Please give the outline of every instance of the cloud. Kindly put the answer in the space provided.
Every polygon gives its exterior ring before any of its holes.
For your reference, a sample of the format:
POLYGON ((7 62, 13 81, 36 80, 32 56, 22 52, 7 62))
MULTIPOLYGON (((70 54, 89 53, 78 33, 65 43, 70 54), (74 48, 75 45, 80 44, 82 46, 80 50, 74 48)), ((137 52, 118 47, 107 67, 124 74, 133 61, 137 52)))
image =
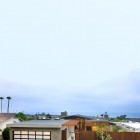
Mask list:
MULTIPOLYGON (((69 112, 77 113, 79 112, 93 115, 98 113, 99 114, 104 112, 107 111, 111 113, 130 113, 134 112, 140 113, 136 108, 140 105, 139 101, 140 99, 140 93, 139 95, 140 88, 139 84, 140 78, 140 71, 137 70, 137 72, 133 71, 126 75, 113 81, 111 81, 104 83, 100 84, 94 88, 86 90, 73 88, 75 89, 65 89, 67 88, 62 89, 58 89, 54 87, 53 88, 43 87, 37 87, 27 85, 23 85, 18 83, 9 82, 1 80, 0 83, 0 95, 5 97, 5 99, 7 95, 12 97, 11 104, 11 110, 18 111, 33 112, 31 113, 40 112, 50 112, 54 113, 66 110, 69 112)), ((7 102, 3 100, 4 104, 5 112, 6 110, 7 102)))

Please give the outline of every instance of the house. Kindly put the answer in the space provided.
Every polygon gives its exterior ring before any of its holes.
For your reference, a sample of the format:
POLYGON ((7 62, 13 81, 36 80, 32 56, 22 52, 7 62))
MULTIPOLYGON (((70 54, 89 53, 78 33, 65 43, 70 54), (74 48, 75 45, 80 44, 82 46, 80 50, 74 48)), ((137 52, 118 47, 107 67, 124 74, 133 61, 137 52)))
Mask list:
POLYGON ((104 124, 108 124, 108 121, 95 120, 94 121, 92 117, 90 117, 82 115, 70 115, 72 116, 67 116, 62 119, 59 118, 59 119, 54 118, 46 120, 35 120, 27 121, 13 124, 9 124, 6 126, 10 127, 10 140, 22 140, 20 139, 33 140, 76 140, 79 136, 79 132, 86 131, 95 131, 95 127, 97 127, 100 123, 104 124))
POLYGON ((34 140, 75 140, 75 135, 74 130, 75 132, 75 126, 78 125, 78 121, 73 122, 73 123, 69 120, 60 119, 58 120, 52 119, 50 120, 34 120, 22 122, 17 123, 9 124, 6 126, 10 127, 10 140, 19 140, 24 139, 29 140, 33 139, 34 140))
POLYGON ((102 118, 98 118, 84 115, 80 115, 79 114, 75 115, 72 115, 64 117, 63 118, 67 120, 68 119, 72 121, 68 123, 70 123, 74 125, 75 125, 75 135, 77 132, 84 131, 96 131, 100 128, 102 127, 100 126, 106 127, 106 126, 110 127, 110 123, 109 121, 102 118))
POLYGON ((78 128, 80 128, 77 130, 82 131, 82 130, 89 131, 97 131, 101 126, 104 127, 102 126, 106 126, 110 127, 110 123, 109 121, 104 119, 105 118, 100 118, 92 117, 84 115, 81 115, 77 114, 79 115, 74 115, 63 117, 64 119, 79 120, 79 121, 78 125, 79 124, 78 128))
POLYGON ((15 117, 16 114, 14 113, 0 113, 0 137, 2 134, 3 129, 5 129, 7 124, 12 123, 22 122, 21 121, 21 119, 15 117))
POLYGON ((78 130, 81 131, 81 130, 85 130, 85 124, 86 120, 92 120, 93 118, 89 116, 82 115, 76 114, 78 115, 72 115, 64 117, 62 118, 67 119, 74 120, 78 120, 79 122, 78 130))
POLYGON ((106 130, 108 128, 109 130, 110 126, 110 122, 105 120, 87 120, 85 123, 85 130, 88 131, 96 131, 101 128, 105 128, 106 130))

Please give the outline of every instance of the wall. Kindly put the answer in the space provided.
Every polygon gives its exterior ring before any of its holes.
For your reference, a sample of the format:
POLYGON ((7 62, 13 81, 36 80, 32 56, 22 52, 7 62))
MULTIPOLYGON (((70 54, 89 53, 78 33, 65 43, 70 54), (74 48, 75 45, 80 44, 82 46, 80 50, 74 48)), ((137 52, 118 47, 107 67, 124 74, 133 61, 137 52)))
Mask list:
POLYGON ((0 128, 1 130, 5 129, 7 124, 15 123, 16 122, 20 122, 20 120, 18 119, 16 119, 12 117, 12 118, 9 119, 0 124, 0 128))
POLYGON ((62 130, 65 130, 66 128, 66 132, 67 136, 66 135, 67 139, 68 140, 75 140, 75 127, 73 126, 64 126, 63 125, 62 130))
POLYGON ((67 140, 75 140, 75 138, 74 127, 73 126, 69 126, 67 129, 67 140))
POLYGON ((0 124, 0 130, 1 128, 0 134, 0 140, 2 137, 2 131, 3 131, 6 127, 7 124, 10 124, 16 122, 14 121, 19 122, 20 122, 19 119, 16 119, 12 117, 12 118, 9 119, 0 124))
POLYGON ((0 125, 0 129, 2 130, 6 128, 6 125, 14 122, 14 118, 11 118, 5 121, 0 125))

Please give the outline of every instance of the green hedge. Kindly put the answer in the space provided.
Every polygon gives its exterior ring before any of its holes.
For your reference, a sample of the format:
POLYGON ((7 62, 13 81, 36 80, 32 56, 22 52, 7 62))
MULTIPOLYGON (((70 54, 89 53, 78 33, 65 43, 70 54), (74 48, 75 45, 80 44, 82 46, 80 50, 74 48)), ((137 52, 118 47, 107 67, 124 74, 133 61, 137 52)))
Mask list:
POLYGON ((3 140, 9 140, 10 138, 10 129, 8 127, 4 129, 2 133, 2 136, 3 140))

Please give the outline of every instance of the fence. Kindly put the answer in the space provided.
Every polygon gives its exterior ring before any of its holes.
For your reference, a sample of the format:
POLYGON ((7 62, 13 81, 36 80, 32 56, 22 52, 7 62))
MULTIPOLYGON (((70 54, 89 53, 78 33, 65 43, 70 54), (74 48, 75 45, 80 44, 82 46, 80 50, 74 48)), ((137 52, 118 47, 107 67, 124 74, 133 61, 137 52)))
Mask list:
MULTIPOLYGON (((109 132, 110 136, 114 139, 112 140, 140 140, 140 132, 109 132)), ((99 140, 96 136, 96 132, 90 131, 83 131, 75 133, 76 140, 99 140)))

